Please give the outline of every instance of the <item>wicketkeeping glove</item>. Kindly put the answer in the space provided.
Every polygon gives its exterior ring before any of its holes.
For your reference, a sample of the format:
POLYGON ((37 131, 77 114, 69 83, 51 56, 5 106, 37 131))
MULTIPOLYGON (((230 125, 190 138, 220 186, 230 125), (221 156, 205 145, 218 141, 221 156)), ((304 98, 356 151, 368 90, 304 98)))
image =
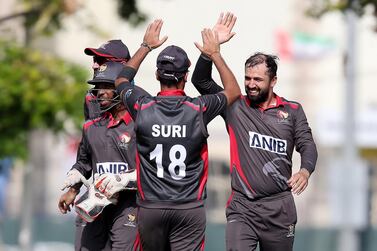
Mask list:
POLYGON ((90 185, 86 179, 78 170, 75 169, 71 169, 67 174, 67 176, 61 188, 61 190, 63 190, 76 184, 81 182, 84 183, 85 186, 89 187, 90 185))
POLYGON ((135 182, 137 177, 135 169, 134 171, 126 173, 115 174, 109 173, 105 173, 100 175, 95 176, 95 180, 94 182, 95 186, 99 191, 107 196, 107 198, 110 198, 115 194, 120 191, 128 189, 127 186, 130 182, 135 182))
POLYGON ((102 212, 105 207, 110 204, 115 204, 117 203, 117 199, 113 198, 109 199, 95 188, 94 184, 90 184, 87 191, 75 202, 75 210, 78 215, 79 216, 84 220, 87 222, 91 222, 95 220, 102 212))

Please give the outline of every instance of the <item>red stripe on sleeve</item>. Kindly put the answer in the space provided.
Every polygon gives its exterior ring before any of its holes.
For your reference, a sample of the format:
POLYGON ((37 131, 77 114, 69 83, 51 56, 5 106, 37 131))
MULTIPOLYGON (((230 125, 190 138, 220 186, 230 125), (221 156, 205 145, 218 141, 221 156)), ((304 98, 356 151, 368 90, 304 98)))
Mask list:
POLYGON ((141 109, 142 110, 146 109, 155 104, 156 102, 157 101, 152 101, 146 104, 142 104, 141 109))
POLYGON ((197 197, 198 201, 202 199, 203 192, 206 186, 208 175, 208 148, 207 144, 205 144, 202 149, 201 152, 201 158, 203 161, 203 171, 202 175, 200 179, 198 196, 197 197))
POLYGON ((298 105, 294 103, 288 102, 282 102, 283 105, 288 105, 293 109, 298 109, 298 105))
POLYGON ((97 122, 102 118, 100 117, 98 118, 97 118, 93 120, 91 120, 85 123, 84 126, 85 131, 87 129, 92 125, 97 122))
POLYGON ((182 102, 182 103, 188 106, 193 109, 193 110, 198 111, 200 110, 200 106, 187 101, 186 101, 182 102))

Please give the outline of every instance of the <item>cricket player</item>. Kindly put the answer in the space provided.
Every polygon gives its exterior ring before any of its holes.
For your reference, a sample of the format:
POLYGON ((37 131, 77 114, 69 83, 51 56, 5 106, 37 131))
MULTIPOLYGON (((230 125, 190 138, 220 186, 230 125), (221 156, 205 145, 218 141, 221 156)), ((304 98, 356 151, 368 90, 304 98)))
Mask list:
MULTIPOLYGON (((128 47, 119 39, 114 39, 106 42, 101 45, 97 48, 85 48, 84 53, 87 55, 92 56, 93 60, 92 66, 93 72, 94 76, 100 67, 100 66, 107 62, 118 62, 124 64, 130 59, 130 55, 128 47)), ((85 120, 88 120, 96 118, 101 115, 101 110, 98 104, 95 100, 93 96, 89 91, 85 97, 84 108, 84 112, 85 120)))
POLYGON ((164 251, 168 250, 183 251, 193 251, 204 250, 204 238, 206 222, 204 203, 206 196, 206 184, 208 171, 207 124, 216 116, 225 111, 226 106, 232 103, 240 94, 239 86, 233 74, 226 64, 220 52, 220 45, 216 36, 209 28, 202 31, 203 46, 196 43, 197 48, 213 60, 219 72, 225 90, 219 93, 192 98, 185 94, 184 89, 188 76, 190 61, 185 51, 179 47, 174 45, 166 47, 157 57, 157 64, 156 77, 160 84, 161 90, 156 97, 134 87, 129 82, 136 73, 141 63, 151 50, 156 48, 166 41, 167 37, 159 38, 162 25, 162 20, 156 20, 148 28, 145 34, 143 42, 137 52, 128 62, 116 81, 117 90, 135 122, 135 127, 137 146, 138 201, 139 209, 138 228, 143 251, 164 251))
MULTIPOLYGON (((226 238, 226 250, 231 251, 256 250, 258 242, 262 251, 292 251, 297 218, 295 205, 292 193, 299 195, 306 189, 310 175, 314 171, 317 159, 317 150, 302 106, 297 102, 288 100, 279 96, 273 91, 277 81, 277 56, 261 53, 255 53, 246 60, 244 80, 246 95, 239 97, 222 115, 226 123, 230 141, 231 162, 230 164, 232 192, 227 205, 226 214, 227 219, 226 238), (299 171, 292 175, 292 155, 294 148, 301 154, 301 165, 299 171)), ((204 54, 199 57, 192 79, 195 86, 201 94, 214 94, 224 90, 213 81, 211 74, 213 60, 204 54)), ((232 30, 236 17, 229 12, 225 15, 221 15, 213 30, 218 32, 220 43, 227 42, 232 36, 232 30)))
POLYGON ((106 206, 99 216, 93 215, 95 221, 88 223, 79 220, 78 224, 84 223, 84 225, 77 225, 75 241, 75 250, 127 250, 131 251, 135 249, 137 232, 136 221, 137 216, 136 199, 136 184, 135 161, 136 151, 134 125, 130 115, 125 108, 115 90, 114 82, 119 73, 123 68, 123 64, 116 62, 108 61, 100 66, 93 79, 87 82, 95 87, 90 90, 102 112, 100 117, 87 121, 83 127, 82 141, 78 149, 77 160, 67 175, 63 188, 70 188, 61 197, 58 204, 60 211, 65 215, 73 204, 81 186, 83 175, 85 179, 95 176, 108 188, 106 196, 111 198, 116 194, 117 203, 106 206), (108 174, 104 180, 104 174, 108 174))

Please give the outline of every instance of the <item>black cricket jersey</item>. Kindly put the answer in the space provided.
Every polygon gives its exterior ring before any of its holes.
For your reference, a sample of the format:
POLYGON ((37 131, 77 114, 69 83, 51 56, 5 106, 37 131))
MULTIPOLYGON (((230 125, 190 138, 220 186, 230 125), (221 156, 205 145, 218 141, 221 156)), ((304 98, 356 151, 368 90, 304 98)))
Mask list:
POLYGON ((252 199, 260 198, 276 194, 290 190, 287 183, 292 174, 292 155, 295 147, 298 152, 301 153, 301 166, 307 169, 310 173, 314 171, 317 156, 317 152, 307 120, 301 105, 296 102, 290 102, 276 95, 276 105, 264 110, 257 107, 253 107, 247 97, 242 96, 228 109, 225 117, 227 125, 230 141, 231 161, 232 187, 233 191, 241 193, 252 199))
POLYGON ((134 132, 134 124, 127 110, 125 114, 120 121, 115 121, 111 114, 107 112, 100 117, 86 122, 83 127, 82 140, 80 143, 77 155, 77 160, 73 167, 82 173, 87 179, 95 173, 117 173, 130 171, 135 169, 136 153, 136 140, 134 132))
MULTIPOLYGON (((226 123, 230 141, 231 161, 230 165, 231 171, 231 180, 232 193, 240 194, 246 196, 250 199, 256 199, 270 196, 290 190, 287 183, 292 174, 292 155, 295 148, 301 154, 301 168, 307 169, 310 174, 314 171, 317 159, 317 150, 303 109, 300 103, 289 101, 276 95, 276 105, 264 110, 251 104, 247 96, 242 96, 229 107, 226 112, 222 115, 226 123)), ((193 83, 201 94, 215 93, 222 90, 213 80, 211 76, 212 62, 200 57, 196 66, 192 79, 193 83)))
POLYGON ((138 204, 143 207, 154 208, 191 208, 201 205, 206 197, 206 185, 208 172, 207 125, 214 117, 225 111, 227 101, 225 95, 221 93, 193 98, 186 96, 182 90, 164 91, 153 97, 140 88, 135 88, 124 83, 122 87, 123 91, 121 96, 134 119, 137 142, 138 204))

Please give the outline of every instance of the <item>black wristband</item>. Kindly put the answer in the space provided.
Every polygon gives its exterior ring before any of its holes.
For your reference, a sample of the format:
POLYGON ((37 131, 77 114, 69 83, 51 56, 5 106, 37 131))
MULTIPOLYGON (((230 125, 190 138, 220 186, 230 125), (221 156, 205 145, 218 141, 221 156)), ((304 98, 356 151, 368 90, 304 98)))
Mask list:
POLYGON ((129 88, 130 84, 129 82, 123 82, 116 88, 116 91, 118 94, 119 95, 123 94, 121 92, 125 89, 129 88))
POLYGON ((118 78, 125 78, 129 80, 129 82, 131 82, 135 76, 137 72, 134 68, 127 66, 125 66, 120 73, 119 72, 118 78))

